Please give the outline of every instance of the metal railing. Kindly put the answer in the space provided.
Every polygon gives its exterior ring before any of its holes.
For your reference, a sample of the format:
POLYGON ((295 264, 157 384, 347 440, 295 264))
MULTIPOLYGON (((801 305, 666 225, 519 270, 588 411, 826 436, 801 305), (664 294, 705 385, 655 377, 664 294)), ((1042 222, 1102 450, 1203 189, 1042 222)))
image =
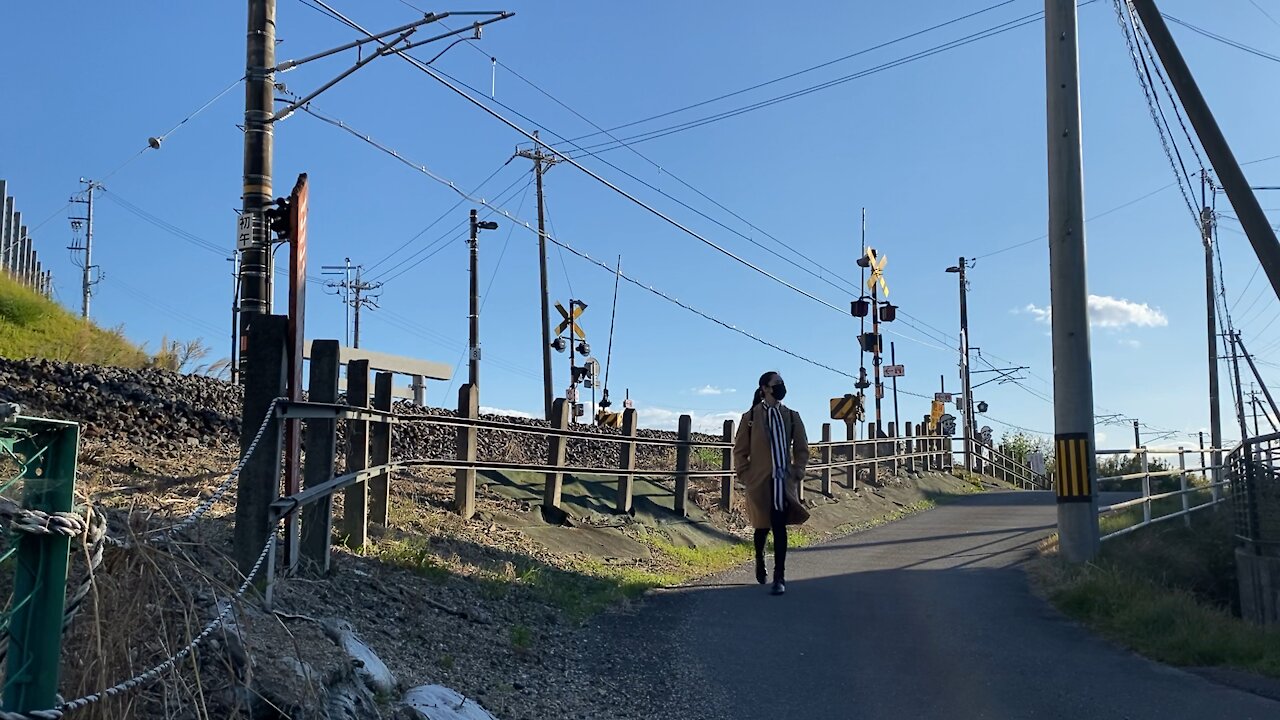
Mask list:
POLYGON ((1231 452, 1225 462, 1227 476, 1232 485, 1231 493, 1236 538, 1261 553, 1264 549, 1273 551, 1280 546, 1280 466, 1280 432, 1244 440, 1241 445, 1231 452))
POLYGON ((972 470, 980 474, 986 474, 1025 490, 1052 490, 1052 483, 1046 475, 1034 472, 1027 464, 1005 451, 1004 446, 994 447, 975 440, 973 448, 973 461, 975 466, 972 470))
POLYGON ((1221 451, 1211 448, 1142 448, 1098 450, 1094 454, 1099 457, 1114 457, 1133 456, 1137 471, 1097 478, 1098 490, 1122 492, 1129 490, 1124 484, 1135 484, 1139 497, 1099 507, 1099 515, 1117 517, 1118 513, 1129 511, 1131 516, 1140 507, 1141 517, 1122 516, 1120 523, 1132 522, 1100 535, 1103 541, 1124 535, 1154 524, 1181 517, 1189 527, 1192 513, 1223 503, 1226 496, 1224 489, 1230 484, 1219 476, 1225 465, 1206 464, 1206 455, 1221 451), (1176 457, 1177 467, 1152 470, 1153 458, 1176 457), (1177 478, 1177 489, 1155 492, 1155 482, 1164 478, 1177 478), (1199 458, 1199 464, 1192 467, 1187 466, 1187 455, 1199 458), (1208 498, 1203 502, 1194 502, 1198 497, 1204 498, 1208 498), (1198 474, 1199 479, 1193 483, 1192 476, 1198 474))

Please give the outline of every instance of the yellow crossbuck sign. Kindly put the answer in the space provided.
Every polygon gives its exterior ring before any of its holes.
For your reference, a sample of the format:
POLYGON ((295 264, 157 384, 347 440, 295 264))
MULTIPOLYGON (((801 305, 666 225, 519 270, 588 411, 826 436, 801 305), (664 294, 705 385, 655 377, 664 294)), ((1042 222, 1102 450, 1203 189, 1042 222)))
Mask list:
POLYGON ((564 333, 566 329, 572 328, 572 332, 580 338, 585 340, 585 333, 575 321, 581 316, 585 308, 580 305, 575 305, 571 314, 565 309, 561 303, 556 302, 555 307, 561 315, 563 319, 556 329, 556 334, 559 335, 564 333))
POLYGON ((867 284, 868 290, 874 290, 878 282, 880 288, 880 292, 886 299, 889 295, 888 286, 883 274, 884 269, 887 263, 887 256, 880 255, 877 259, 877 254, 874 249, 867 247, 866 253, 871 271, 867 284))
POLYGON ((842 397, 830 398, 830 417, 834 420, 846 420, 855 421, 861 419, 862 410, 860 397, 852 394, 847 394, 842 397))

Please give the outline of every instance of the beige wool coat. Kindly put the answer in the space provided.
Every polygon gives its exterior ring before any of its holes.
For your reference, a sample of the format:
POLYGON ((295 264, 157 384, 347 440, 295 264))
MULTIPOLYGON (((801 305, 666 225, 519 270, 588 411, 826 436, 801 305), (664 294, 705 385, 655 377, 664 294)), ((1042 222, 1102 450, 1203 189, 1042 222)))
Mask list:
MULTIPOLYGON (((754 529, 767 529, 771 527, 770 514, 772 503, 773 462, 765 403, 758 403, 742 417, 736 433, 733 453, 735 474, 744 486, 749 519, 754 529)), ((780 405, 786 436, 786 443, 791 449, 790 474, 784 487, 788 506, 786 525, 804 524, 810 516, 798 499, 798 487, 810 458, 810 452, 804 425, 798 413, 784 405, 780 405)))

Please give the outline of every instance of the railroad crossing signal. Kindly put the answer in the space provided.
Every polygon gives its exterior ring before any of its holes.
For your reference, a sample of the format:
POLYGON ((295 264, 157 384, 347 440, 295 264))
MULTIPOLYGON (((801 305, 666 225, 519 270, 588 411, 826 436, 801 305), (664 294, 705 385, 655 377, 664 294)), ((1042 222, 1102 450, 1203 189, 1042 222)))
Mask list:
POLYGON ((585 333, 575 321, 581 316, 585 309, 585 305, 579 304, 573 304, 573 308, 572 313, 566 310, 560 302, 556 302, 555 307, 562 317, 562 321, 556 328, 556 334, 561 335, 568 329, 572 328, 572 333, 585 340, 585 333))
POLYGON ((842 397, 830 398, 830 417, 834 420, 859 421, 864 418, 864 411, 861 395, 847 394, 842 397))
POLYGON ((935 399, 932 404, 931 408, 930 419, 931 426, 936 426, 943 415, 945 411, 945 402, 935 399))
POLYGON ((882 295, 887 298, 889 294, 888 284, 884 278, 883 271, 887 263, 887 256, 878 256, 873 248, 868 247, 866 251, 867 261, 866 267, 871 268, 871 273, 867 283, 867 288, 873 291, 878 283, 882 295))

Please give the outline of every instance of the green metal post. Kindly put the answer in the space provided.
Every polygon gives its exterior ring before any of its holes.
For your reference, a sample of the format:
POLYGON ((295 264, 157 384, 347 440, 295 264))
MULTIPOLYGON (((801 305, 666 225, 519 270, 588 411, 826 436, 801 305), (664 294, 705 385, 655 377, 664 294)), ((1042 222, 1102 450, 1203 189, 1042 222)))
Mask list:
MULTIPOLYGON (((70 537, 18 532, 13 605, 3 702, 4 711, 23 712, 47 709, 55 706, 59 680, 64 605, 69 558, 70 537)), ((23 473, 23 506, 50 513, 72 511, 79 435, 77 423, 19 418, 17 425, 33 432, 30 436, 14 443, 14 452, 30 459, 23 473)))

